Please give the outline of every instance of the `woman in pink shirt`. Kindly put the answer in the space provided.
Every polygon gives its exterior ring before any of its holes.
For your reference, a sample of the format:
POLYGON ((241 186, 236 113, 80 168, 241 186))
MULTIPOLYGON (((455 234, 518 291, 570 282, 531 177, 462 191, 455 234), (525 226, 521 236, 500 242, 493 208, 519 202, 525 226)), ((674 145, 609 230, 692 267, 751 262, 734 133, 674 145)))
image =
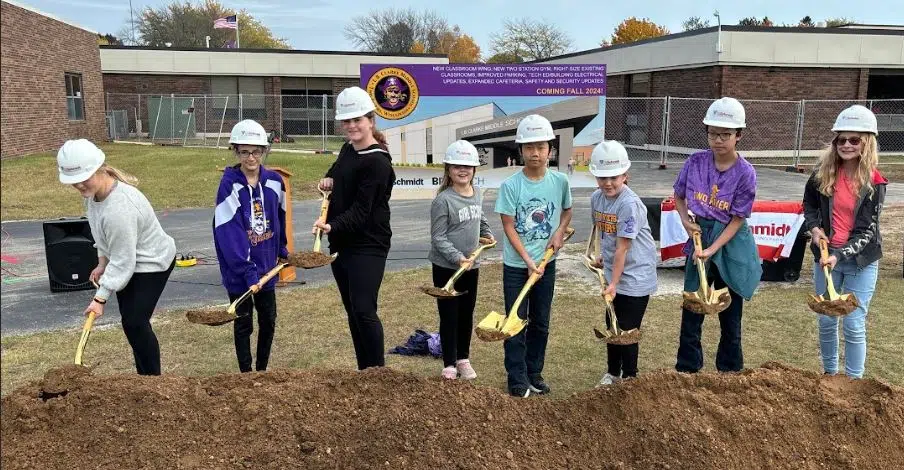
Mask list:
MULTIPOLYGON (((806 185, 803 200, 805 215, 805 226, 812 236, 812 248, 816 262, 814 269, 815 294, 824 295, 827 288, 822 265, 830 265, 833 285, 841 293, 854 293, 861 306, 843 318, 843 328, 845 347, 845 374, 852 378, 862 378, 865 369, 866 349, 866 316, 878 275, 878 261, 882 256, 879 218, 885 195, 887 181, 878 171, 877 119, 870 110, 859 104, 840 112, 832 129, 837 134, 831 145, 826 151, 806 185), (830 256, 823 261, 820 256, 819 240, 827 240, 830 256)), ((825 374, 834 375, 838 373, 838 317, 818 315, 820 347, 825 374)))

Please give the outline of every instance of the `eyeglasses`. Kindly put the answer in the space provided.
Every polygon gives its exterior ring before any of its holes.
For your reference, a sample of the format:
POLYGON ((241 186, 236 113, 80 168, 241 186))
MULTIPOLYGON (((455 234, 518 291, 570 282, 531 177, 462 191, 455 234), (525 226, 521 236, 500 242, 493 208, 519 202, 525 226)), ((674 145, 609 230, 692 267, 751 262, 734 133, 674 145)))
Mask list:
POLYGON ((736 134, 732 132, 723 132, 719 133, 709 132, 707 134, 708 139, 715 141, 715 140, 726 141, 736 134))
POLYGON ((848 142, 854 146, 859 146, 862 141, 861 137, 855 136, 851 137, 835 137, 835 143, 837 146, 841 146, 848 142))
POLYGON ((263 150, 258 149, 250 152, 246 150, 244 150, 236 152, 239 157, 243 159, 246 159, 252 156, 256 158, 261 158, 263 154, 263 150))

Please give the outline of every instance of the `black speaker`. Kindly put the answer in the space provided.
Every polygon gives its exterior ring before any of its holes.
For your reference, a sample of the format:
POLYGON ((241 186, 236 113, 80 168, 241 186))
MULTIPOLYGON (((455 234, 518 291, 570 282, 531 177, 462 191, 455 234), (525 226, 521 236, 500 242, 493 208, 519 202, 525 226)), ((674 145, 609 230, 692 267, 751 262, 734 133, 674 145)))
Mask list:
POLYGON ((43 227, 46 259, 51 292, 60 292, 93 289, 89 277, 91 272, 97 265, 97 251, 94 247, 94 241, 87 218, 82 217, 78 219, 62 219, 44 222, 43 227))

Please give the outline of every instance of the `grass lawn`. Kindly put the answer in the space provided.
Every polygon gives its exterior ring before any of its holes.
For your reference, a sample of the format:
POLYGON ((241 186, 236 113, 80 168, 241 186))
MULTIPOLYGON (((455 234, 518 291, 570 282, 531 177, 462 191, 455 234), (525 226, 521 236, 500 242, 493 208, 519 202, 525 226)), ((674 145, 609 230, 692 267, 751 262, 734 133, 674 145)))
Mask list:
MULTIPOLYGON (((808 249, 800 279, 796 284, 764 284, 744 309, 743 347, 746 365, 752 368, 772 359, 810 370, 821 370, 817 338, 816 317, 806 306, 807 295, 812 292, 812 258, 808 249)), ((312 288, 300 287, 278 291, 279 317, 271 362, 272 368, 299 368, 316 367, 354 369, 355 362, 345 314, 335 286, 312 288)), ((560 397, 592 387, 605 369, 605 347, 594 339, 591 327, 602 319, 602 307, 594 290, 577 277, 559 274, 553 309, 551 332, 544 375, 554 388, 554 395, 560 397)), ((904 236, 904 207, 889 208, 883 215, 883 240, 888 249, 880 264, 879 282, 868 315, 867 375, 904 386, 904 363, 900 359, 901 340, 904 336, 904 316, 900 315, 904 289, 900 252, 904 236)), ((237 372, 231 326, 209 327, 188 323, 180 311, 156 314, 154 326, 161 343, 164 372, 190 376, 237 372)), ((434 300, 416 289, 430 279, 429 268, 387 274, 380 295, 380 314, 384 324, 387 349, 403 343, 416 327, 435 332, 439 323, 434 300)), ((71 362, 81 331, 66 330, 2 338, 2 375, 2 394, 42 376, 48 369, 71 362)), ((641 344, 640 372, 673 367, 680 325, 680 295, 665 295, 652 298, 644 320, 645 335, 641 344)), ((134 373, 132 355, 119 325, 92 332, 85 358, 101 374, 134 373)), ((473 339, 471 358, 479 374, 478 383, 503 389, 505 382, 501 343, 486 343, 473 339)), ((500 264, 482 267, 476 320, 502 305, 500 264)), ((438 376, 442 365, 440 360, 387 355, 388 366, 428 376, 438 376)), ((704 325, 705 368, 711 371, 719 332, 717 318, 709 318, 704 325)))
MULTIPOLYGON (((139 187, 157 210, 191 207, 212 207, 223 168, 236 162, 231 152, 225 149, 191 148, 126 144, 106 144, 102 146, 108 163, 134 175, 139 179, 139 187)), ((38 219, 80 215, 84 212, 81 199, 75 189, 58 181, 55 152, 45 152, 24 157, 4 160, 2 166, 1 220, 38 219)), ((267 167, 283 167, 292 174, 293 199, 316 197, 316 184, 334 160, 336 156, 298 154, 274 152, 267 159, 267 167)))

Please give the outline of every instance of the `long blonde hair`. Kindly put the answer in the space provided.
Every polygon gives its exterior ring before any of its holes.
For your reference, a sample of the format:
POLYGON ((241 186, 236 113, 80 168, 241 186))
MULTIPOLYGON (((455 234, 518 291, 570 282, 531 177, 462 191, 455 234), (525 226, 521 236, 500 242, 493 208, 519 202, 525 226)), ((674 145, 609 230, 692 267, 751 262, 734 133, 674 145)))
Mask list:
MULTIPOLYGON (((446 189, 453 186, 454 183, 450 175, 451 167, 453 165, 445 164, 444 168, 444 172, 442 180, 436 192, 437 195, 441 193, 446 189)), ((472 177, 469 183, 473 187, 473 182, 476 175, 477 167, 474 167, 474 172, 472 173, 472 177)))
POLYGON ((119 169, 104 163, 98 170, 98 172, 103 172, 114 179, 119 181, 133 186, 137 186, 139 180, 134 176, 119 169))
MULTIPOLYGON (((859 133, 863 143, 863 149, 857 166, 854 172, 852 180, 855 184, 855 195, 861 188, 866 187, 871 195, 875 191, 872 182, 872 175, 878 164, 878 146, 876 136, 869 133, 859 133)), ((815 172, 819 192, 826 196, 832 196, 837 178, 837 173, 843 161, 837 151, 837 147, 834 140, 822 155, 815 172)))

